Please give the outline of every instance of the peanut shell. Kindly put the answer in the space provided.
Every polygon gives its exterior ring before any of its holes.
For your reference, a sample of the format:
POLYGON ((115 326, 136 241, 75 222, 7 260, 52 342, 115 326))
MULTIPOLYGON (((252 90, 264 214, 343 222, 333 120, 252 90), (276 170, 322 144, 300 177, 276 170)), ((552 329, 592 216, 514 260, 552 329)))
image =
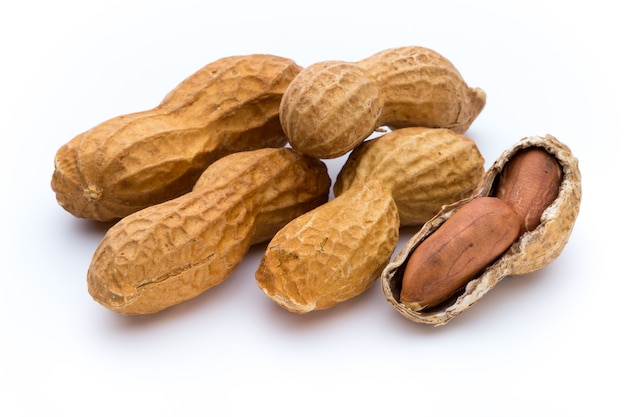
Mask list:
POLYGON ((482 110, 486 102, 486 94, 482 89, 469 87, 459 72, 450 61, 433 50, 417 46, 409 46, 388 49, 356 62, 330 61, 317 63, 303 69, 286 90, 280 105, 280 120, 291 146, 300 152, 324 159, 338 157, 352 150, 370 136, 378 127, 387 126, 394 128, 417 126, 449 129, 459 133, 465 132, 482 110))
POLYGON ((226 57, 210 63, 183 81, 165 97, 159 105, 150 110, 114 117, 76 136, 57 151, 51 185, 61 206, 76 217, 100 221, 116 220, 141 209, 179 196, 189 191, 207 166, 224 156, 236 152, 269 147, 282 147, 288 142, 279 121, 279 106, 284 91, 301 68, 291 60, 270 55, 255 54, 251 55, 226 57))
POLYGON ((410 238, 393 260, 384 269, 381 276, 382 291, 386 300, 404 317, 414 322, 432 324, 436 326, 445 324, 477 302, 505 277, 527 274, 545 267, 559 256, 569 239, 579 212, 581 197, 581 176, 577 161, 569 147, 551 135, 527 137, 519 141, 504 152, 486 172, 475 194, 467 198, 443 207, 439 213, 423 225, 421 229, 410 238), (499 258, 489 265, 465 286, 460 293, 454 296, 447 302, 426 310, 416 311, 399 302, 403 275, 407 260, 418 245, 434 231, 438 229, 451 215, 469 202, 478 197, 491 196, 495 194, 499 176, 510 159, 520 150, 534 146, 543 148, 555 157, 561 166, 563 175, 557 198, 543 211, 539 226, 521 235, 499 258))
POLYGON ((399 219, 396 206, 387 189, 377 182, 373 181, 360 188, 351 189, 341 196, 295 219, 278 232, 270 242, 255 275, 257 283, 266 295, 286 310, 301 314, 329 308, 360 294, 372 286, 389 260, 398 240, 399 219))
POLYGON ((177 198, 144 209, 125 217, 108 230, 93 257, 87 275, 88 291, 96 301, 113 311, 126 315, 145 314, 156 312, 194 297, 225 280, 241 261, 252 244, 268 240, 289 221, 327 201, 331 182, 325 165, 316 158, 301 155, 288 148, 268 148, 228 155, 208 167, 191 192, 177 198))
POLYGON ((401 226, 410 226, 421 225, 431 218, 445 205, 469 196, 474 192, 484 173, 484 159, 474 141, 464 135, 442 128, 409 127, 392 131, 375 139, 364 142, 350 154, 339 173, 333 188, 335 196, 341 195, 347 188, 358 187, 373 179, 380 181, 392 190, 392 196, 398 208, 401 226))
POLYGON ((416 126, 446 128, 458 133, 465 133, 486 105, 486 93, 481 88, 468 86, 459 71, 451 61, 432 49, 416 46, 406 46, 383 50, 358 62, 357 65, 373 79, 377 82, 381 94, 382 112, 380 119, 384 124, 393 128, 416 126))

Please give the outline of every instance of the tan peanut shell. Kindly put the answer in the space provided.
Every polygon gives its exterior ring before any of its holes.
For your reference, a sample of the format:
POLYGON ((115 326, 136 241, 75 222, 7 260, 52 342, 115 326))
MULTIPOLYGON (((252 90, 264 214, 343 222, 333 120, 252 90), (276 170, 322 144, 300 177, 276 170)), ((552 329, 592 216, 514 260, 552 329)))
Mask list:
POLYGON ((384 184, 391 190, 394 201, 398 207, 401 226, 409 226, 422 225, 439 211, 442 206, 469 196, 474 192, 484 173, 484 159, 474 141, 467 137, 447 129, 439 128, 410 127, 396 130, 363 143, 352 151, 340 171, 333 188, 335 196, 339 196, 349 188, 362 186, 374 178, 384 184))
POLYGON ((306 313, 329 308, 361 294, 377 280, 396 247, 400 227, 404 225, 420 224, 428 220, 441 206, 472 194, 484 174, 484 159, 471 139, 447 129, 416 128, 399 129, 363 143, 352 152, 337 179, 334 199, 286 224, 270 241, 256 273, 257 284, 266 295, 286 310, 297 313, 306 313))
POLYGON ((285 90, 301 68, 291 60, 271 55, 254 54, 222 58, 210 63, 183 81, 153 109, 114 117, 76 136, 57 151, 51 185, 61 206, 75 216, 100 221, 115 220, 146 207, 174 198, 189 191, 206 167, 221 157, 236 152, 269 147, 281 147, 288 143, 279 121, 279 104, 285 90))
POLYGON ((288 148, 268 148, 228 155, 209 166, 191 192, 169 201, 148 207, 125 217, 109 229, 94 254, 87 275, 88 291, 97 302, 114 311, 126 315, 148 314, 156 312, 194 297, 225 280, 241 261, 252 244, 268 240, 289 221, 327 201, 331 182, 325 165, 318 159, 302 155, 288 148))
POLYGON ((395 128, 418 126, 450 129, 458 133, 464 133, 482 110, 486 101, 485 92, 478 88, 470 88, 451 62, 433 50, 416 46, 387 49, 357 62, 331 61, 319 62, 305 68, 294 79, 286 91, 280 105, 280 120, 291 145, 295 150, 324 159, 338 157, 350 151, 372 134, 377 127, 384 126, 395 128))
POLYGON ((286 310, 301 314, 329 308, 358 295, 371 287, 388 261, 398 241, 399 221, 397 210, 389 191, 378 182, 373 181, 363 187, 350 189, 342 197, 336 198, 289 223, 275 235, 269 244, 256 273, 257 283, 267 296, 286 310))
POLYGON ((577 160, 567 145, 550 135, 525 137, 505 151, 486 172, 476 193, 470 197, 446 206, 423 226, 405 245, 393 260, 384 269, 381 276, 382 291, 386 300, 404 317, 414 322, 432 324, 436 326, 443 325, 476 303, 499 282, 505 277, 523 275, 540 269, 549 264, 559 256, 569 239, 579 211, 581 198, 581 176, 577 160), (534 229, 524 233, 496 260, 485 268, 456 295, 447 302, 427 310, 415 311, 400 302, 400 293, 403 273, 408 259, 414 250, 427 237, 436 230, 454 213, 471 201, 479 197, 495 195, 500 175, 508 162, 519 151, 531 147, 543 148, 556 158, 562 169, 562 179, 557 197, 543 212, 539 225, 534 229))

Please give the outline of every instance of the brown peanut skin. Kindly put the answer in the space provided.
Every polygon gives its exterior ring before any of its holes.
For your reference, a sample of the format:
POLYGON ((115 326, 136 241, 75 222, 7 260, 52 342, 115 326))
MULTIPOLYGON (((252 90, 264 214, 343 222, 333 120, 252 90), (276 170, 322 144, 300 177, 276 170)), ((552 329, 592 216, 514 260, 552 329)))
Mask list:
POLYGON ((451 62, 433 50, 416 46, 387 49, 357 62, 330 61, 317 63, 303 69, 294 79, 286 91, 280 106, 280 117, 281 123, 292 147, 300 152, 324 159, 338 157, 355 148, 381 126, 396 128, 416 126, 449 129, 459 133, 464 133, 482 110, 486 102, 486 95, 481 89, 469 87, 451 62))
POLYGON ((543 212, 557 198, 562 180, 562 170, 556 159, 543 148, 531 147, 520 151, 508 162, 500 175, 496 193, 496 197, 507 203, 518 215, 523 221, 521 233, 533 230, 540 224, 540 219, 543 212))
POLYGON ((484 268, 496 259, 518 238, 522 220, 509 205, 496 197, 481 197, 473 200, 456 212, 419 246, 415 250, 407 262, 403 277, 400 299, 405 305, 418 311, 442 303, 452 296, 484 268))
POLYGON ((327 201, 330 188, 330 179, 325 165, 317 159, 299 154, 288 148, 269 148, 237 153, 222 158, 207 168, 192 191, 182 196, 144 209, 125 217, 108 230, 93 256, 87 275, 88 291, 96 301, 115 312, 126 315, 148 314, 156 312, 194 297, 225 280, 241 261, 252 244, 268 240, 289 221, 327 201))
POLYGON ((222 58, 210 63, 183 81, 165 97, 161 103, 153 109, 114 117, 76 136, 56 152, 51 186, 60 205, 74 216, 99 221, 116 220, 144 208, 179 196, 189 191, 207 166, 224 156, 236 152, 271 147, 282 147, 288 142, 279 121, 279 103, 287 86, 302 69, 291 60, 271 55, 255 54, 222 58))

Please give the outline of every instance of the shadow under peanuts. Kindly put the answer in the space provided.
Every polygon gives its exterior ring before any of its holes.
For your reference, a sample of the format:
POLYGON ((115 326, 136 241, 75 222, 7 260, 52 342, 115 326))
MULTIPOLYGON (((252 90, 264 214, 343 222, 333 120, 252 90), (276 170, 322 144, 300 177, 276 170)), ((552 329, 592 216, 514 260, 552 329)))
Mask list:
POLYGON ((354 327, 362 326, 365 321, 368 326, 378 326, 372 320, 372 316, 376 315, 384 301, 380 292, 377 279, 374 285, 359 295, 327 309, 312 311, 305 313, 295 313, 287 310, 280 306, 272 300, 259 289, 259 294, 263 299, 259 304, 261 319, 266 320, 273 327, 277 327, 293 334, 315 332, 325 328, 332 328, 349 326, 354 327))
POLYGON ((86 235, 90 237, 98 237, 102 238, 106 234, 109 229, 119 222, 118 220, 103 222, 96 221, 84 219, 76 219, 76 229, 81 233, 86 235))

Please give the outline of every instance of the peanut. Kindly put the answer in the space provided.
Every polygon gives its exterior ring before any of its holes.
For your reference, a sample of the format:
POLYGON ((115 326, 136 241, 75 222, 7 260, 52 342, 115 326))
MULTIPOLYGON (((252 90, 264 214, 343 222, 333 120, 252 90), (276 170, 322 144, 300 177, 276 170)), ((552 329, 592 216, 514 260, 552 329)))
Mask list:
POLYGON ((556 159, 543 148, 531 147, 520 151, 506 164, 497 184, 496 197, 483 197, 475 199, 456 212, 436 231, 418 247, 408 261, 404 275, 400 300, 408 307, 419 310, 442 303, 464 286, 479 272, 496 259, 522 234, 536 228, 544 211, 557 197, 562 179, 561 169, 556 159))
POLYGON ((414 126, 448 128, 458 133, 465 132, 485 106, 486 96, 482 89, 468 87, 458 71, 449 60, 432 50, 423 47, 411 46, 384 50, 358 62, 328 61, 316 63, 307 67, 300 72, 286 90, 280 105, 280 121, 292 147, 300 152, 322 158, 334 158, 349 152, 373 133, 378 127, 387 126, 397 128, 414 126))
POLYGON ((225 280, 242 260, 250 245, 268 240, 289 221, 327 201, 331 182, 325 165, 316 158, 301 155, 288 148, 268 148, 231 154, 210 165, 201 176, 191 192, 171 200, 145 208, 125 217, 108 230, 93 257, 87 275, 88 291, 97 302, 114 311, 126 315, 154 313, 194 297, 225 280))
POLYGON ((412 321, 437 325, 443 325, 473 305, 505 277, 526 274, 542 268, 557 258, 568 241, 580 208, 581 192, 581 179, 577 160, 566 145, 550 135, 526 137, 505 151, 486 172, 475 194, 467 198, 446 206, 411 237, 392 262, 385 267, 381 275, 381 286, 386 299, 400 314, 412 321), (502 220, 495 221, 476 215, 475 204, 485 200, 499 202, 502 207, 494 211, 502 220), (517 217, 518 229, 514 232, 513 217, 517 217), (456 270, 466 264, 466 270, 456 270), (507 218, 509 225, 503 226, 507 218), (491 231, 494 226, 499 230, 491 231))
POLYGON ((206 167, 220 158, 231 153, 268 147, 281 147, 288 143, 279 121, 279 104, 285 89, 301 68, 289 59, 268 55, 255 54, 222 58, 207 65, 183 81, 153 109, 114 117, 76 136, 57 151, 51 185, 61 206, 75 216, 100 221, 116 220, 141 209, 179 196, 189 191, 206 167))
POLYGON ((545 209, 555 200, 558 194, 562 180, 562 173, 560 165, 554 157, 543 148, 531 147, 520 151, 508 162, 500 175, 497 187, 496 196, 508 204, 518 215, 523 221, 521 233, 535 229, 540 223, 540 218, 545 209))
POLYGON ((416 310, 420 310, 440 304, 454 294, 487 265, 499 257, 518 237, 522 219, 506 203, 496 197, 482 197, 471 201, 457 211, 438 229, 417 247, 409 259, 404 274, 400 299, 407 306, 416 310))
POLYGON ((351 189, 341 196, 295 219, 278 232, 270 242, 256 273, 257 284, 269 297, 286 310, 301 314, 316 310, 323 310, 363 293, 375 282, 394 249, 398 240, 399 219, 397 209, 388 190, 379 183, 374 181, 361 188, 351 189))
POLYGON ((445 204, 470 195, 476 187, 484 171, 483 158, 473 141, 448 129, 415 128, 399 129, 363 143, 352 152, 338 176, 335 186, 335 198, 290 222, 272 238, 256 272, 257 283, 266 295, 286 310, 297 313, 306 313, 329 308, 361 294, 375 282, 394 251, 398 239, 400 227, 423 223, 445 204))

